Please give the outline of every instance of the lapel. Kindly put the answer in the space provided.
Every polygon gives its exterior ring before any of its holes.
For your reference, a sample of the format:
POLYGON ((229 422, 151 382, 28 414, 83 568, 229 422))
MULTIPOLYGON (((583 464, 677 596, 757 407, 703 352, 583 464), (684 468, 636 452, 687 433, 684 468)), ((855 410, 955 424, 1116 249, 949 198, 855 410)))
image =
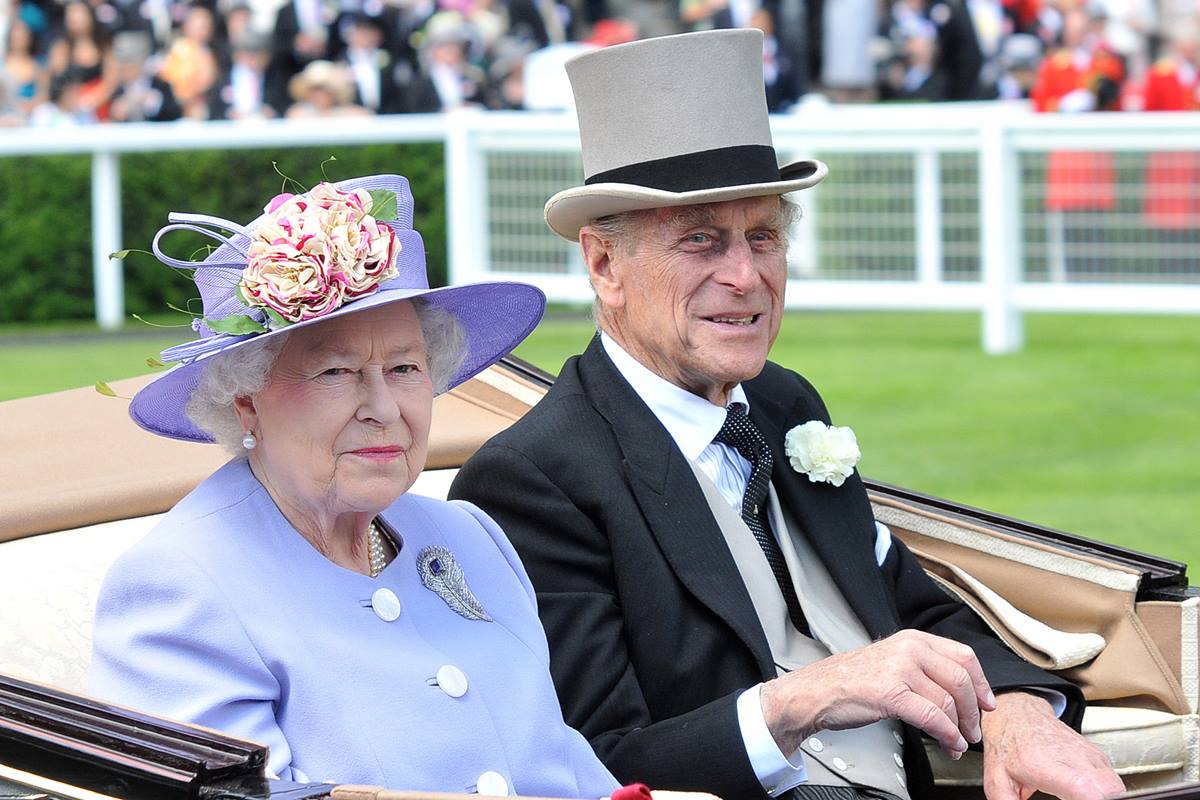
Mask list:
POLYGON ((622 463, 631 491, 651 531, 670 567, 691 594, 729 625, 754 656, 765 679, 775 675, 768 644, 730 551, 691 468, 663 426, 615 368, 596 335, 577 362, 583 390, 599 414, 607 421, 618 441, 622 463))
POLYGON ((770 385, 779 368, 768 363, 764 373, 743 385, 750 400, 750 417, 763 433, 774 458, 771 480, 781 503, 790 511, 838 587, 872 637, 886 636, 898 630, 895 612, 874 557, 875 528, 870 503, 857 471, 840 487, 810 481, 791 467, 784 452, 784 437, 791 427, 813 419, 827 421, 826 413, 815 396, 797 395, 796 386, 790 383, 774 387, 770 385))

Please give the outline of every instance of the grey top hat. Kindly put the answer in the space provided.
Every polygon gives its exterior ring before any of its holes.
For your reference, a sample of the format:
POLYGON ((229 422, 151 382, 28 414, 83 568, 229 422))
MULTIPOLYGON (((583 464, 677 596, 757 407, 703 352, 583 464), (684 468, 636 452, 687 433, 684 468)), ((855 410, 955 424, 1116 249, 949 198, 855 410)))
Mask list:
POLYGON ((578 114, 585 185, 558 192, 545 205, 546 222, 557 234, 576 241, 580 229, 591 219, 632 210, 716 202, 783 193, 813 186, 825 177, 828 168, 818 160, 801 160, 779 167, 771 138, 762 72, 762 32, 751 29, 700 32, 649 39, 588 52, 566 63, 578 114))

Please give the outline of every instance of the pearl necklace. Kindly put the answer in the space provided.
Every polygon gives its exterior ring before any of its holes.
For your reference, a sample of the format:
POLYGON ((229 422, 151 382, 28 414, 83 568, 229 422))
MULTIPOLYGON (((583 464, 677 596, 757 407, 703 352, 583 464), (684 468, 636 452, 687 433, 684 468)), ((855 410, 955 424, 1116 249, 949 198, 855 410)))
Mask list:
POLYGON ((368 524, 368 550, 369 570, 372 578, 376 578, 389 563, 389 555, 384 536, 373 521, 368 524))

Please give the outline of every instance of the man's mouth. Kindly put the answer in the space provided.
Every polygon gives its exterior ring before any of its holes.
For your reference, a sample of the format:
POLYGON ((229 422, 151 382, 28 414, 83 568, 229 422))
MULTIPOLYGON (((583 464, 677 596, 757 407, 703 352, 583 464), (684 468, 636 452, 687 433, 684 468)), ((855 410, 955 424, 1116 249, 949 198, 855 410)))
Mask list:
POLYGON ((742 316, 719 316, 707 317, 708 321, 721 324, 727 324, 741 326, 749 326, 754 324, 759 318, 761 314, 753 314, 742 316))

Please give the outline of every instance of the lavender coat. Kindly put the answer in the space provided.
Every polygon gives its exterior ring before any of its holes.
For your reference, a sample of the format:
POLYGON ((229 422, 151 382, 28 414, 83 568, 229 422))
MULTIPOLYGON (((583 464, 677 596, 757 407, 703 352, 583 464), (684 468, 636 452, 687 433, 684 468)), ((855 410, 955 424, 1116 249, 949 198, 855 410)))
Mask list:
POLYGON ((242 458, 219 469, 171 510, 153 531, 116 561, 102 587, 95 621, 91 692, 112 701, 220 730, 270 745, 269 768, 281 778, 381 785, 402 789, 461 792, 503 788, 522 795, 596 798, 609 794, 616 784, 583 737, 564 723, 549 671, 547 646, 527 574, 500 528, 475 506, 405 494, 381 515, 402 545, 398 557, 374 580, 325 560, 284 518, 242 458), (422 583, 416 566, 417 554, 428 545, 442 545, 455 556, 475 597, 493 621, 466 619, 422 583), (386 587, 399 599, 399 617, 386 622, 372 605, 372 594, 386 587), (449 664, 466 679, 464 687, 436 676, 449 664))

